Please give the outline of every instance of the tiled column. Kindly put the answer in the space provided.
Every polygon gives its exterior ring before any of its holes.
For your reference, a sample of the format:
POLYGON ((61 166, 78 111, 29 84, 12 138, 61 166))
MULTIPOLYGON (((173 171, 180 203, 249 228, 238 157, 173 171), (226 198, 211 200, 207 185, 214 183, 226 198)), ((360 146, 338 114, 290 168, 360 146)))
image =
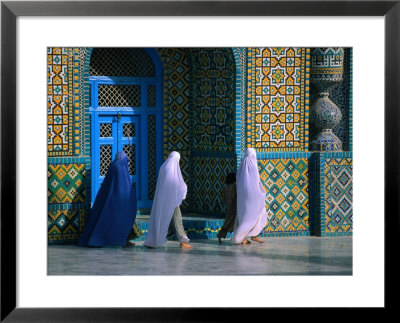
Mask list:
POLYGON ((311 234, 319 236, 335 236, 352 235, 353 227, 352 187, 352 152, 339 152, 335 153, 331 153, 314 153, 311 158, 310 167, 310 211, 311 215, 310 222, 311 234))

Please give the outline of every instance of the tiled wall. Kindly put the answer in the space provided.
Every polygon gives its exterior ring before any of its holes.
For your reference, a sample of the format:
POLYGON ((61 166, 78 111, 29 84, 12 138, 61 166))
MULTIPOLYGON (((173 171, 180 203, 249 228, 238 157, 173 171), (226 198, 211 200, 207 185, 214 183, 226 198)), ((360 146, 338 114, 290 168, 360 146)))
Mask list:
MULTIPOLYGON (((252 147, 256 149, 261 180, 267 193, 266 202, 268 221, 263 231, 263 236, 304 235, 310 235, 309 182, 309 165, 308 161, 311 154, 308 151, 309 129, 309 100, 310 86, 309 82, 310 66, 310 50, 306 48, 247 48, 247 74, 246 78, 247 86, 247 110, 241 113, 246 113, 245 121, 246 127, 246 147, 252 147)), ((244 147, 238 157, 238 166, 243 155, 244 147)))
POLYGON ((268 218, 267 224, 264 230, 264 235, 273 235, 277 233, 287 232, 308 235, 309 233, 309 191, 308 186, 309 182, 308 173, 308 153, 292 153, 290 158, 271 158, 266 153, 258 159, 260 178, 267 193, 266 198, 266 206, 268 218))
MULTIPOLYGON (((163 90, 164 94, 163 103, 163 135, 164 139, 163 146, 164 160, 168 157, 169 153, 173 151, 178 151, 181 156, 180 164, 182 175, 189 188, 190 187, 191 176, 190 151, 190 90, 190 66, 188 57, 184 48, 159 48, 157 50, 163 64, 163 73, 164 81, 163 90)), ((188 209, 192 191, 188 189, 187 198, 183 201, 182 206, 183 210, 188 209)))
POLYGON ((88 64, 86 57, 86 49, 74 48, 49 48, 48 49, 48 150, 48 157, 65 156, 72 156, 83 155, 83 140, 85 137, 82 130, 84 125, 84 117, 85 109, 82 109, 89 99, 87 91, 88 87, 84 82, 84 78, 89 77, 84 72, 84 65, 88 64))
POLYGON ((192 149, 195 151, 208 151, 233 152, 235 143, 234 139, 235 87, 235 79, 236 73, 234 56, 231 49, 192 49, 189 51, 191 60, 192 74, 193 108, 193 117, 195 121, 193 132, 193 145, 192 149))
POLYGON ((75 209, 71 208, 56 210, 48 210, 48 227, 49 243, 72 243, 79 239, 80 234, 84 227, 85 223, 84 208, 75 209))
POLYGON ((247 130, 247 146, 257 148, 257 151, 304 151, 308 140, 308 119, 310 51, 306 48, 248 48, 248 84, 247 103, 248 107, 247 130))
POLYGON ((48 158, 48 238, 50 243, 64 243, 75 242, 84 226, 85 220, 89 208, 86 197, 88 193, 87 172, 87 158, 53 158, 48 158))
POLYGON ((346 154, 342 155, 338 154, 336 158, 333 156, 328 156, 325 158, 324 169, 325 214, 325 220, 324 224, 325 228, 325 233, 328 235, 341 234, 347 234, 352 232, 353 217, 352 196, 352 159, 349 154, 345 159, 346 154))
MULTIPOLYGON (((189 188, 187 198, 182 207, 184 211, 201 213, 205 216, 223 217, 225 210, 222 195, 226 173, 237 170, 246 147, 257 148, 260 175, 267 192, 266 206, 269 220, 263 232, 263 236, 288 235, 336 235, 351 234, 352 228, 352 72, 351 49, 345 49, 345 79, 331 94, 331 99, 342 109, 343 119, 336 131, 348 152, 325 154, 308 151, 309 135, 308 110, 314 95, 309 82, 310 50, 306 48, 157 48, 163 65, 164 85, 163 110, 163 150, 165 159, 172 150, 180 151, 182 173, 189 188)), ((72 243, 76 241, 90 212, 89 200, 90 192, 90 136, 88 68, 91 48, 48 48, 48 188, 49 196, 48 221, 49 243, 72 243)), ((206 223, 203 228, 189 228, 192 235, 206 234, 212 238, 223 223, 213 221, 209 228, 206 223)))
POLYGON ((48 197, 49 203, 63 204, 68 203, 84 203, 85 197, 85 164, 57 164, 48 166, 48 197))
MULTIPOLYGON (((268 236, 281 235, 329 235, 350 234, 352 229, 351 166, 351 152, 343 153, 347 158, 345 162, 341 160, 340 171, 331 165, 336 159, 325 159, 324 155, 308 151, 309 137, 309 108, 315 95, 310 88, 310 48, 247 48, 247 110, 241 112, 246 114, 246 146, 256 148, 261 179, 267 192, 266 204, 268 215, 268 221, 263 234, 268 236), (302 168, 300 183, 289 176, 289 172, 285 165, 302 168), (285 178, 296 185, 289 188, 285 178), (345 185, 336 180, 341 176, 342 181, 346 180, 345 185), (325 162, 331 164, 323 166, 321 159, 325 162), (289 203, 288 196, 295 204, 289 203)), ((331 98, 341 109, 343 116, 341 123, 334 130, 343 141, 345 150, 352 150, 352 108, 351 91, 352 73, 351 49, 345 49, 345 74, 343 82, 339 84, 331 94, 331 98)), ((238 165, 243 154, 238 154, 238 165)))
POLYGON ((90 209, 86 199, 87 193, 90 197, 90 184, 87 179, 90 173, 90 130, 87 110, 89 105, 88 85, 85 81, 88 77, 88 73, 85 73, 85 69, 88 65, 87 49, 77 48, 48 48, 48 179, 48 235, 49 243, 72 243, 77 241, 85 222, 85 218, 90 209))
POLYGON ((70 99, 70 91, 72 87, 72 66, 71 62, 72 58, 72 48, 48 48, 47 59, 48 57, 48 93, 47 97, 48 129, 48 155, 53 156, 72 155, 73 139, 73 108, 70 99))
POLYGON ((191 49, 188 51, 191 61, 191 86, 193 107, 192 111, 193 129, 193 137, 191 154, 192 178, 191 188, 193 193, 191 201, 191 210, 198 213, 215 216, 223 216, 225 209, 225 205, 222 199, 222 192, 225 185, 225 177, 230 172, 235 171, 236 167, 235 142, 235 89, 236 69, 235 60, 232 50, 228 48, 191 49))
POLYGON ((189 88, 190 83, 189 62, 185 49, 174 48, 162 49, 157 49, 163 64, 164 84, 164 110, 163 114, 164 122, 164 154, 166 158, 172 150, 183 151, 189 151, 189 108, 189 101, 190 97, 189 88))
POLYGON ((225 186, 225 177, 230 172, 235 171, 236 167, 236 160, 233 156, 219 154, 217 155, 213 155, 209 153, 203 153, 197 152, 191 160, 193 171, 192 181, 194 193, 191 202, 192 210, 199 213, 214 217, 217 216, 223 216, 225 211, 225 205, 222 194, 225 186))
POLYGON ((336 152, 334 153, 317 153, 313 154, 311 162, 311 173, 312 177, 311 182, 311 191, 312 198, 310 206, 313 214, 313 222, 311 226, 311 231, 313 235, 324 236, 330 236, 351 235, 353 230, 353 214, 352 191, 353 184, 352 177, 352 152, 336 152))

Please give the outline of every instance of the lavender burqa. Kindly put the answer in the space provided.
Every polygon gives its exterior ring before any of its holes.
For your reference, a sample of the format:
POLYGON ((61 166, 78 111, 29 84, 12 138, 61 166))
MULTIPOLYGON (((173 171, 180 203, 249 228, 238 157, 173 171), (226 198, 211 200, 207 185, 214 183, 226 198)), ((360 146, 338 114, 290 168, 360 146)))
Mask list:
POLYGON ((148 232, 143 245, 154 248, 163 245, 166 241, 169 225, 173 216, 175 208, 179 207, 182 202, 182 200, 186 198, 187 186, 183 179, 179 165, 180 155, 178 152, 173 151, 160 167, 155 194, 150 216, 148 232))
POLYGON ((78 244, 81 246, 125 246, 136 217, 137 207, 136 192, 134 188, 130 177, 128 164, 129 160, 127 156, 124 152, 120 151, 116 155, 115 159, 110 166, 95 199, 88 222, 83 233, 80 238, 78 244))
POLYGON ((245 239, 249 237, 253 237, 259 235, 262 230, 265 226, 267 222, 267 215, 265 205, 265 201, 266 193, 260 179, 257 164, 256 151, 252 148, 247 148, 244 159, 242 161, 237 173, 237 215, 235 223, 233 236, 230 243, 239 244, 245 239))

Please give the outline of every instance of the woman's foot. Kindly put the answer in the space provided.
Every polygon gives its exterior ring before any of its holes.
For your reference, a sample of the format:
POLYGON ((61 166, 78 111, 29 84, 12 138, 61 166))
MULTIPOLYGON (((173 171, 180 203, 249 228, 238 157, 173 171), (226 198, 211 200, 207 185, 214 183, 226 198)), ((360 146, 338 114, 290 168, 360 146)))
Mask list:
POLYGON ((257 237, 252 237, 251 240, 261 243, 264 243, 264 241, 257 237))
POLYGON ((155 249, 155 247, 153 247, 146 245, 142 245, 150 249, 155 249))
POLYGON ((126 243, 126 247, 130 247, 135 246, 135 243, 128 241, 126 243))
POLYGON ((180 243, 180 248, 188 249, 193 248, 193 246, 187 243, 183 242, 180 243))
POLYGON ((251 244, 251 241, 250 241, 246 239, 242 241, 241 244, 245 245, 246 244, 251 244))

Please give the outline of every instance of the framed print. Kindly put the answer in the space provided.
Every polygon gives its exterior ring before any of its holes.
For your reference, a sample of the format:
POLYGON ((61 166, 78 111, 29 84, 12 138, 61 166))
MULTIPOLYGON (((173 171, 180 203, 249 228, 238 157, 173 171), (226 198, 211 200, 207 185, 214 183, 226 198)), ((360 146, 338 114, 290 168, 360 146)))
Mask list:
MULTIPOLYGON (((387 280, 393 279, 387 262, 398 228, 398 147, 399 25, 400 3, 392 1, 163 1, 1 1, 1 321, 9 322, 36 320, 60 322, 109 321, 229 320, 241 308, 296 307, 392 307, 387 280), (228 240, 237 241, 239 223, 231 228, 232 235, 219 236, 226 211, 223 190, 228 184, 228 173, 238 172, 251 148, 255 148, 257 178, 264 191, 260 219, 268 224, 249 236, 250 246, 230 246, 228 240), (110 170, 116 162, 118 155, 128 164, 114 168, 126 170, 126 189, 137 210, 135 218, 123 224, 124 237, 116 242, 117 233, 106 244, 82 241, 95 216, 100 195, 107 202, 110 170), (160 173, 175 151, 179 151, 179 172, 186 185, 179 196, 189 196, 178 208, 173 207, 176 239, 167 241, 165 247, 153 249, 151 223, 156 213, 153 200, 159 199, 160 173), (180 208, 183 214, 184 234, 179 227, 180 208), (257 294, 248 293, 249 286, 257 286, 257 294), (187 251, 188 237, 195 248, 187 251), (203 252, 212 262, 202 259, 203 252), (137 245, 126 249, 125 243, 137 245)), ((125 207, 115 202, 107 207, 113 216, 125 207)), ((110 222, 103 226, 111 231, 110 222)))

